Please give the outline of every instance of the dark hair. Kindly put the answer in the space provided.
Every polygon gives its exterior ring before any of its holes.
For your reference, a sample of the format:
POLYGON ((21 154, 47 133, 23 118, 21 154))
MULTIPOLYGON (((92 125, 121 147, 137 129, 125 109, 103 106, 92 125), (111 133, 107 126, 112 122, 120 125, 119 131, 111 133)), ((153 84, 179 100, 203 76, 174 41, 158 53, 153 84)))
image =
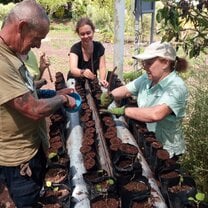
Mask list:
POLYGON ((82 17, 84 18, 80 18, 77 23, 76 25, 76 29, 75 30, 78 35, 79 33, 79 28, 85 25, 89 25, 92 29, 94 33, 95 29, 95 27, 92 21, 87 17, 82 17))
POLYGON ((188 65, 188 63, 186 59, 185 58, 181 58, 177 56, 176 59, 176 61, 171 62, 171 68, 174 69, 180 73, 180 72, 184 72, 187 71, 188 65))

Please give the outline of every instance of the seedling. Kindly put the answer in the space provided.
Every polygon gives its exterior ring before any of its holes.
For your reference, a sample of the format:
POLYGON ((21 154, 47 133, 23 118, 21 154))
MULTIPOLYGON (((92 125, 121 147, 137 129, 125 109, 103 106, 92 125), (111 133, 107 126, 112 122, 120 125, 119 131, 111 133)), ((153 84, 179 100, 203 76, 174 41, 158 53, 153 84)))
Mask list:
POLYGON ((53 152, 51 152, 48 156, 49 159, 51 159, 57 156, 57 153, 53 152))
POLYGON ((195 196, 195 198, 191 197, 188 198, 189 201, 194 201, 196 203, 197 207, 198 208, 199 208, 200 203, 204 201, 205 199, 205 194, 204 193, 198 192, 195 196))
POLYGON ((107 192, 109 187, 108 186, 109 185, 113 185, 114 184, 114 180, 113 179, 109 179, 105 181, 106 185, 106 186, 100 185, 102 184, 97 184, 96 186, 96 190, 99 192, 107 192))
POLYGON ((179 186, 182 186, 182 184, 184 180, 183 176, 180 174, 179 177, 179 186))
POLYGON ((59 157, 57 153, 55 152, 51 152, 50 154, 49 152, 48 159, 53 162, 57 162, 59 159, 59 157))
POLYGON ((54 187, 51 181, 46 181, 46 187, 50 188, 54 191, 58 191, 59 189, 59 187, 54 187))
POLYGON ((50 181, 46 181, 46 185, 47 187, 51 187, 52 186, 52 182, 50 181))

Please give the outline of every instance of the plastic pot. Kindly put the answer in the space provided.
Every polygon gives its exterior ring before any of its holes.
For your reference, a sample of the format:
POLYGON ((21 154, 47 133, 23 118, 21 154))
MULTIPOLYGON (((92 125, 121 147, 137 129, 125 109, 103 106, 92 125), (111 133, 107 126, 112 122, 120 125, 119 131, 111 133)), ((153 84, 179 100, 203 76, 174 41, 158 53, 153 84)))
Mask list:
POLYGON ((94 171, 88 172, 83 174, 83 177, 86 183, 88 184, 95 183, 100 181, 100 177, 101 178, 108 176, 108 174, 106 170, 101 169, 101 170, 94 171))
POLYGON ((45 177, 45 182, 48 183, 50 182, 52 184, 64 183, 68 183, 69 179, 68 181, 69 177, 68 172, 68 168, 64 168, 59 166, 60 165, 53 165, 52 167, 52 164, 49 168, 48 166, 45 177))
POLYGON ((171 208, 176 208, 183 207, 187 204, 189 203, 188 197, 193 197, 196 195, 197 191, 195 182, 193 178, 191 177, 182 177, 182 181, 180 183, 181 178, 175 177, 177 178, 173 178, 166 183, 165 186, 166 192, 168 196, 168 201, 171 208))
POLYGON ((96 197, 102 195, 100 196, 105 196, 109 194, 117 194, 117 183, 115 179, 115 178, 107 176, 102 176, 104 177, 100 177, 96 182, 92 182, 88 184, 88 191, 90 194, 90 200, 94 199, 96 197))
POLYGON ((129 180, 139 177, 141 174, 142 176, 142 167, 137 158, 136 159, 130 155, 116 155, 113 159, 113 171, 115 177, 116 177, 119 186, 129 182, 129 180))
POLYGON ((133 180, 126 184, 121 187, 120 193, 121 197, 122 207, 129 208, 133 201, 139 201, 139 199, 147 199, 150 195, 150 186, 146 177, 142 176, 140 176, 140 177, 134 180, 133 180))
POLYGON ((70 188, 67 185, 63 184, 54 184, 50 187, 45 187, 45 192, 43 196, 41 197, 40 201, 44 206, 51 205, 52 208, 54 206, 52 205, 58 204, 61 206, 59 207, 70 208, 71 192, 70 188))
POLYGON ((145 138, 144 139, 144 156, 146 160, 148 163, 149 165, 151 161, 150 155, 151 157, 151 145, 152 143, 157 141, 155 137, 156 136, 149 136, 145 138))
POLYGON ((119 154, 124 155, 128 155, 134 157, 132 158, 136 158, 139 151, 137 146, 127 143, 121 143, 120 147, 119 148, 119 154))
POLYGON ((152 201, 150 197, 147 198, 146 196, 144 197, 145 196, 141 196, 137 195, 139 196, 135 198, 130 202, 130 204, 129 208, 153 208, 154 206, 152 201))
POLYGON ((91 200, 90 203, 90 207, 93 208, 107 208, 105 207, 110 208, 121 208, 121 203, 119 197, 114 195, 107 195, 105 196, 98 196, 91 200))
POLYGON ((165 167, 165 160, 166 162, 169 158, 169 152, 168 154, 167 150, 163 149, 159 149, 158 151, 157 149, 156 156, 156 157, 154 161, 154 165, 151 167, 154 172, 155 173, 156 173, 161 169, 164 167, 165 167))

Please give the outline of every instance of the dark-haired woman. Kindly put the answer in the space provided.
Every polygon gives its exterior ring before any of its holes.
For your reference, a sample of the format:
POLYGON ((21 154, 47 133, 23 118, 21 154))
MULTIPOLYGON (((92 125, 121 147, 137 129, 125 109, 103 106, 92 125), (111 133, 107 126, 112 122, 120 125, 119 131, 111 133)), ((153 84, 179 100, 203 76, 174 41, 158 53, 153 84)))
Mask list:
POLYGON ((94 37, 95 27, 91 20, 90 19, 85 17, 86 18, 81 18, 77 23, 76 28, 76 32, 80 38, 81 40, 73 45, 71 48, 69 56, 70 68, 70 70, 69 75, 74 77, 83 78, 87 78, 92 80, 96 78, 98 75, 98 70, 99 72, 99 80, 102 86, 106 87, 108 86, 108 82, 106 80, 106 70, 105 53, 105 49, 103 45, 99 42, 93 40, 94 37))

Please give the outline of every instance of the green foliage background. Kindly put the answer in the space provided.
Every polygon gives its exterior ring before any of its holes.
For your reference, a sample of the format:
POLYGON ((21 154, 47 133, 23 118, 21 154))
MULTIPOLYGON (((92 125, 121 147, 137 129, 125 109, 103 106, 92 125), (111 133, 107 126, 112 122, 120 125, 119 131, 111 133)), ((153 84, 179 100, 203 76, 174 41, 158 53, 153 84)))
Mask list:
POLYGON ((10 3, 6 5, 6 6, 2 4, 0 4, 0 20, 3 20, 6 15, 15 5, 14 3, 10 3))
POLYGON ((194 71, 192 76, 187 79, 187 83, 189 90, 190 95, 189 96, 189 100, 188 104, 186 120, 184 122, 184 127, 185 139, 187 148, 186 155, 185 153, 182 160, 182 164, 186 170, 190 172, 195 179, 198 185, 198 189, 203 192, 207 194, 208 192, 208 147, 208 123, 207 125, 208 117, 208 76, 207 72, 208 68, 204 59, 197 58, 195 63, 193 67, 194 71), (201 61, 204 60, 204 62, 201 61))

